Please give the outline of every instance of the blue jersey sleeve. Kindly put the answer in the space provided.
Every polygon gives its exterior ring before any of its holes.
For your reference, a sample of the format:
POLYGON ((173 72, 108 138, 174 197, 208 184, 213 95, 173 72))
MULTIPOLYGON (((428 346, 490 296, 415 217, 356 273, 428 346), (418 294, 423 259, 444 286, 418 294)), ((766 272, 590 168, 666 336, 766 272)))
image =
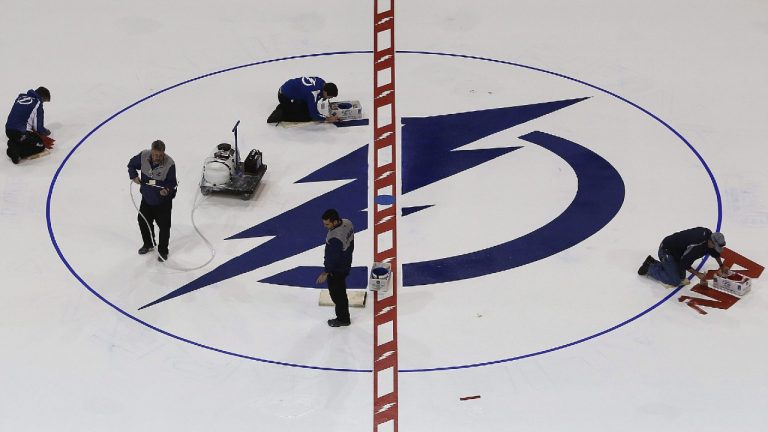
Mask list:
POLYGON ((326 244, 325 249, 324 269, 326 273, 332 273, 334 269, 339 268, 342 263, 343 249, 342 251, 343 246, 341 241, 335 238, 331 238, 326 244))
POLYGON ((127 164, 128 169, 129 179, 133 179, 137 177, 141 168, 141 152, 129 160, 128 165, 127 164))
POLYGON ((48 135, 49 131, 44 127, 44 114, 43 103, 44 102, 40 101, 37 106, 36 118, 37 122, 35 129, 38 132, 44 135, 48 135))
POLYGON ((170 197, 173 198, 175 197, 178 183, 177 184, 176 171, 175 164, 170 167, 166 176, 165 180, 158 182, 160 186, 170 191, 170 197))
POLYGON ((318 77, 314 77, 314 82, 316 83, 312 87, 309 93, 307 101, 310 116, 317 121, 323 121, 326 117, 318 111, 318 103, 322 98, 322 94, 325 83, 323 79, 318 77))
POLYGON ((307 96, 306 101, 307 105, 309 114, 311 118, 317 121, 323 121, 326 117, 321 114, 318 110, 318 103, 322 96, 321 94, 317 93, 312 93, 307 96))

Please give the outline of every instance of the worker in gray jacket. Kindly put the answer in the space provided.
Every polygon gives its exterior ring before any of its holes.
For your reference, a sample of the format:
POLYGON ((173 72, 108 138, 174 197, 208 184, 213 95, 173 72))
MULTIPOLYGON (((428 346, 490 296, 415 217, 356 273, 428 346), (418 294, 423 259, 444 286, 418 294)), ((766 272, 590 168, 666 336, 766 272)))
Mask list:
POLYGON ((157 244, 159 256, 158 260, 162 262, 167 261, 171 223, 172 201, 175 197, 177 188, 176 169, 174 160, 165 153, 165 145, 163 141, 157 140, 152 143, 150 150, 145 150, 132 158, 128 164, 128 173, 132 181, 141 185, 140 190, 142 197, 139 213, 137 217, 144 245, 137 251, 141 255, 145 254, 154 249, 154 222, 159 226, 159 240, 157 244))
POLYGON ((349 304, 346 289, 346 279, 351 269, 354 247, 354 226, 348 219, 341 219, 336 209, 327 209, 322 216, 323 225, 328 231, 325 244, 324 269, 315 282, 322 285, 327 279, 330 296, 335 305, 336 317, 327 321, 328 325, 332 327, 348 326, 351 322, 349 311, 349 304))

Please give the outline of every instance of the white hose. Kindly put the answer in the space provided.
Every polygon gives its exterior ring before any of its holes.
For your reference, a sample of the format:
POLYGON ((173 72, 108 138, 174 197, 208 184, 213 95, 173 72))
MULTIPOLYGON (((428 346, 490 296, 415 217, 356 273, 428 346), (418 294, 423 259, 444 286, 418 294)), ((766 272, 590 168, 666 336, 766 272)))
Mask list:
MULTIPOLYGON (((168 260, 164 260, 165 266, 178 271, 191 271, 199 269, 209 264, 215 258, 215 249, 211 243, 201 232, 196 225, 194 216, 197 208, 204 199, 198 200, 198 197, 201 196, 199 187, 194 199, 194 204, 190 215, 192 225, 196 233, 208 247, 211 255, 209 259, 204 263, 198 266, 189 268, 175 266, 169 263, 168 260)), ((154 232, 146 217, 142 214, 137 204, 133 194, 133 185, 136 183, 132 180, 130 181, 129 192, 133 205, 138 213, 144 221, 150 232, 150 233, 154 232)), ((152 242, 158 258, 161 258, 153 235, 152 238, 152 242)))

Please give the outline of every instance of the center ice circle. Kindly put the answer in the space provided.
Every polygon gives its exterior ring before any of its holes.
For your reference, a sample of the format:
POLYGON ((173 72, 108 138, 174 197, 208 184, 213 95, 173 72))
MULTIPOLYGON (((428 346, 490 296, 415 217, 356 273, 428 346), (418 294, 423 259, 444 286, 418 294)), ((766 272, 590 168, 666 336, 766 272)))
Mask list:
MULTIPOLYGON (((109 300, 96 289, 90 286, 65 257, 57 241, 52 222, 51 202, 60 173, 75 152, 98 130, 130 109, 154 97, 198 80, 241 69, 285 61, 325 56, 356 55, 371 55, 372 51, 346 51, 292 56, 261 61, 224 69, 196 77, 168 87, 147 96, 129 105, 112 115, 94 128, 79 141, 64 159, 56 171, 51 182, 46 204, 47 226, 52 243, 59 257, 75 278, 87 289, 98 298, 128 318, 170 337, 203 348, 224 354, 261 362, 301 368, 349 372, 371 372, 371 369, 360 369, 329 367, 307 364, 282 362, 223 349, 186 338, 162 329, 149 323, 109 300)), ((709 175, 713 186, 717 192, 717 183, 705 161, 685 138, 668 124, 649 111, 614 93, 583 81, 561 74, 538 68, 500 60, 466 55, 416 51, 397 51, 401 55, 435 56, 460 58, 521 68, 574 82, 610 96, 637 109, 663 126, 693 152, 709 175)), ((564 344, 546 349, 506 358, 496 359, 475 363, 416 369, 401 369, 400 372, 421 372, 439 370, 468 368, 508 362, 544 354, 566 348, 611 332, 635 320, 648 313, 676 294, 675 290, 650 307, 623 321, 603 330, 564 344)), ((717 205, 717 229, 720 227, 722 215, 719 199, 717 205)), ((387 205, 389 201, 382 195, 382 205, 387 205)))

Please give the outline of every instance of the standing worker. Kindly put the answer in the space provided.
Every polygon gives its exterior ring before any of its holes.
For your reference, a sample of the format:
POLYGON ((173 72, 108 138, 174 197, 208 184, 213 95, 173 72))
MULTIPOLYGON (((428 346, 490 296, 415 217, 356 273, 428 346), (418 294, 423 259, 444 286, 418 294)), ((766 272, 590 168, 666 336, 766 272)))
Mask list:
POLYGON ((325 114, 326 109, 322 109, 320 105, 327 105, 326 101, 338 95, 337 86, 318 77, 300 77, 286 81, 280 88, 278 92, 279 104, 267 119, 267 123, 294 122, 308 122, 312 121, 329 122, 336 122, 340 120, 337 116, 329 116, 325 114))
POLYGON ((659 262, 649 255, 638 270, 638 275, 646 275, 667 285, 676 286, 690 282, 685 277, 686 270, 699 278, 701 282, 706 283, 706 273, 699 272, 692 268, 694 262, 706 255, 712 256, 717 262, 721 273, 726 270, 720 257, 722 250, 726 243, 723 234, 703 227, 697 227, 681 231, 670 235, 663 239, 658 252, 659 262))
POLYGON ((354 249, 354 226, 348 219, 341 219, 336 209, 327 209, 322 216, 322 223, 328 231, 325 242, 324 265, 324 271, 317 277, 316 284, 323 284, 327 279, 330 296, 335 305, 336 317, 327 321, 329 326, 334 327, 347 326, 351 324, 349 309, 349 303, 346 290, 346 279, 351 269, 354 249))
POLYGON ((44 115, 43 102, 50 102, 51 98, 49 90, 44 87, 40 87, 18 95, 10 112, 5 126, 8 139, 7 146, 7 155, 15 165, 22 159, 42 152, 47 148, 52 148, 53 139, 44 140, 52 133, 44 125, 44 115))
POLYGON ((159 230, 159 240, 157 244, 159 256, 158 261, 163 262, 167 260, 169 252, 168 248, 171 224, 172 201, 176 194, 177 187, 176 170, 174 160, 165 153, 165 145, 163 141, 157 140, 151 144, 151 149, 143 151, 129 160, 128 167, 128 173, 133 182, 141 185, 140 190, 142 197, 139 213, 137 217, 144 245, 137 251, 141 255, 150 252, 154 247, 154 223, 157 223, 159 230))

